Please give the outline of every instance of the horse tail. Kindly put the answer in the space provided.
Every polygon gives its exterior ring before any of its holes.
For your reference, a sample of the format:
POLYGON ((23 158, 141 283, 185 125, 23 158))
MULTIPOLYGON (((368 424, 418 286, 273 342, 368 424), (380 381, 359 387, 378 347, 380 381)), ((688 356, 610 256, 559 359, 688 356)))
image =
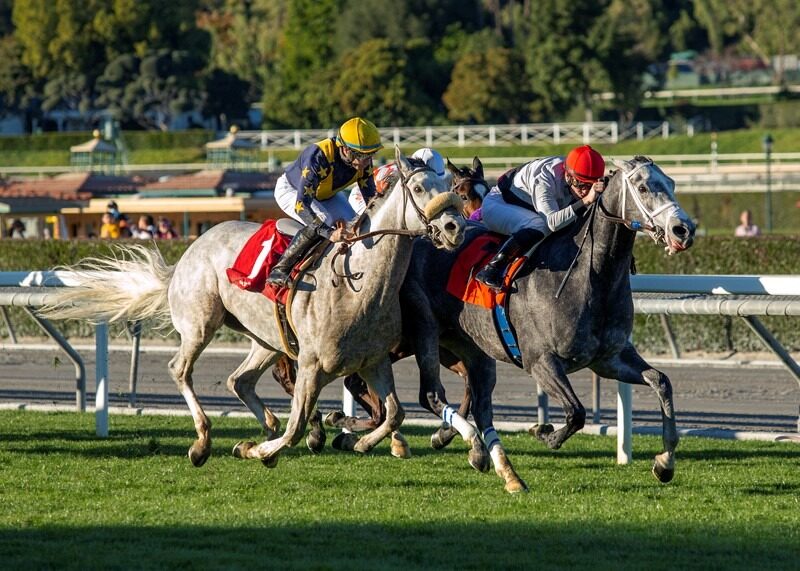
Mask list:
POLYGON ((61 288, 52 294, 48 294, 48 303, 36 312, 44 317, 56 319, 79 319, 94 322, 136 321, 153 318, 162 326, 171 322, 167 293, 175 267, 167 264, 159 250, 140 245, 112 248, 113 257, 89 257, 71 266, 59 268, 71 272, 67 280, 71 287, 61 288))

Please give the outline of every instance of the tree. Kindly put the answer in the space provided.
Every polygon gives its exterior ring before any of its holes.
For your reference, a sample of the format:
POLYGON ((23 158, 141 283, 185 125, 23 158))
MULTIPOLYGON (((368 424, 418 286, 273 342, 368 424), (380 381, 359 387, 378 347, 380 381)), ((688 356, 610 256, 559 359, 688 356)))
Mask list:
POLYGON ((458 121, 485 123, 512 123, 523 122, 528 119, 527 107, 531 96, 523 58, 515 51, 505 48, 491 48, 485 53, 477 52, 467 53, 456 63, 450 84, 443 97, 444 102, 448 109, 449 118, 458 121))
POLYGON ((131 54, 122 55, 110 63, 97 83, 100 94, 98 103, 106 106, 119 121, 134 121, 142 126, 167 130, 176 115, 186 111, 200 110, 203 100, 202 86, 198 78, 203 65, 203 60, 185 51, 171 51, 166 49, 150 53, 141 58, 131 54))
POLYGON ((330 115, 331 108, 336 106, 329 96, 335 78, 327 70, 334 57, 331 32, 335 27, 340 1, 336 0, 290 0, 287 22, 275 76, 264 87, 263 113, 265 125, 276 127, 317 127, 330 124, 323 120, 330 115))

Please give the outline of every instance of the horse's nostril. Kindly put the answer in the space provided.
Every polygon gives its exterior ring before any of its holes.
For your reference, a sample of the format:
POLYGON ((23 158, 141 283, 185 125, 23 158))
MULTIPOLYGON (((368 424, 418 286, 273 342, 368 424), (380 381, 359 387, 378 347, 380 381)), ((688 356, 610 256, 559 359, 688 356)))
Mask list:
POLYGON ((679 225, 677 225, 672 227, 672 231, 673 235, 679 238, 683 238, 687 236, 688 234, 688 229, 683 226, 679 225))
POLYGON ((457 228, 456 224, 452 222, 449 222, 445 224, 444 228, 448 233, 452 233, 456 232, 457 228))

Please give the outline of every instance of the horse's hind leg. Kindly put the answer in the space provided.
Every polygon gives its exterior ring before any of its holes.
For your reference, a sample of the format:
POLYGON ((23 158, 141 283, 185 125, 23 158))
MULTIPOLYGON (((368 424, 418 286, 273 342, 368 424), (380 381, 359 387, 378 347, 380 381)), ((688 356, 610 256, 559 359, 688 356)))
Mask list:
POLYGON ((172 377, 188 406, 192 415, 197 436, 195 441, 188 451, 189 458, 194 466, 201 467, 207 460, 211 451, 211 443, 210 432, 211 424, 200 403, 194 390, 192 376, 193 365, 210 340, 213 333, 206 330, 206 334, 198 338, 181 334, 181 344, 178 352, 169 363, 169 369, 172 377))
POLYGON ((258 396, 255 391, 255 386, 265 370, 276 361, 279 354, 272 350, 266 348, 253 341, 251 345, 250 353, 234 372, 230 375, 227 381, 227 386, 254 415, 269 439, 277 435, 280 428, 280 422, 258 396))
POLYGON ((534 426, 529 432, 542 441, 551 449, 558 449, 569 438, 578 431, 582 429, 585 423, 586 413, 585 409, 575 393, 565 372, 563 365, 559 359, 552 354, 544 353, 531 369, 531 374, 542 386, 546 393, 559 399, 565 414, 565 426, 554 432, 552 425, 534 426))
POLYGON ((660 482, 665 483, 671 481, 674 476, 674 453, 679 441, 676 423, 671 383, 666 375, 650 366, 638 353, 632 345, 628 344, 620 353, 605 362, 595 364, 590 368, 602 377, 616 379, 624 383, 646 385, 652 387, 659 399, 662 416, 662 439, 665 451, 655 457, 655 461, 652 469, 653 473, 660 482))

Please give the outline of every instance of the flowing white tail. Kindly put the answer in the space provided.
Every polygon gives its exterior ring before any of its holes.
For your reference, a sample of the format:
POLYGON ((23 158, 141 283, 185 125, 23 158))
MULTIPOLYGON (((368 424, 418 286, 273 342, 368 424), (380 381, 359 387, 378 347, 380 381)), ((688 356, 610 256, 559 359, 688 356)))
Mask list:
POLYGON ((55 319, 81 319, 96 322, 104 321, 111 322, 122 320, 133 321, 152 318, 164 323, 171 322, 167 296, 168 288, 175 266, 169 266, 157 249, 151 249, 141 245, 114 248, 114 257, 104 258, 87 258, 75 265, 63 269, 74 272, 72 278, 79 284, 74 287, 61 288, 51 295, 54 299, 37 312, 44 317, 55 319))

